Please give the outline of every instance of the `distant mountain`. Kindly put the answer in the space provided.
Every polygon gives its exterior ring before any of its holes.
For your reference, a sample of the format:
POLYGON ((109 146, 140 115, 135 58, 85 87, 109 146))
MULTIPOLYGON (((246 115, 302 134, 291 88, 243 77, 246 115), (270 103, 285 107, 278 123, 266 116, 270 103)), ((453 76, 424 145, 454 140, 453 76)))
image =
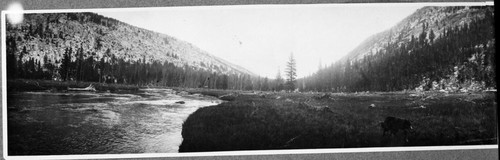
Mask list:
MULTIPOLYGON (((175 64, 175 66, 182 67, 186 65, 195 69, 200 69, 221 74, 243 74, 256 75, 242 67, 236 65, 214 56, 191 44, 167 35, 136 27, 111 18, 104 17, 94 13, 45 13, 41 14, 26 14, 22 24, 12 26, 8 24, 7 36, 14 37, 17 42, 17 50, 19 51, 26 47, 28 54, 23 56, 23 62, 32 58, 36 61, 44 63, 43 59, 46 55, 50 62, 57 66, 60 66, 66 48, 70 47, 74 49, 83 48, 84 58, 86 58, 92 54, 95 60, 97 61, 104 57, 108 59, 113 55, 118 59, 122 59, 126 61, 144 61, 148 63, 156 62, 160 63, 167 62, 175 64)), ((72 60, 77 58, 73 55, 72 60)))
POLYGON ((496 88, 495 40, 494 17, 494 6, 464 6, 436 7, 430 6, 421 8, 391 28, 368 38, 343 58, 328 67, 321 69, 313 75, 300 80, 303 90, 332 91, 371 91, 424 90, 438 90, 450 92, 465 92, 496 88))

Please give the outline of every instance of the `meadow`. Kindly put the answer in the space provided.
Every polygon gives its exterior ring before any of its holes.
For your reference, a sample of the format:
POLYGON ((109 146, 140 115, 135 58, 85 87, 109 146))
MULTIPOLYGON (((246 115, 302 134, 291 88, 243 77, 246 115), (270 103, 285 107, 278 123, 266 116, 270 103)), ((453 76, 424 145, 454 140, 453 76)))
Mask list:
POLYGON ((450 94, 438 92, 406 93, 402 92, 360 93, 285 93, 263 92, 245 92, 218 90, 200 90, 192 89, 187 91, 191 93, 197 93, 219 97, 225 95, 222 99, 228 99, 223 104, 201 108, 189 116, 184 123, 182 132, 183 140, 179 152, 220 151, 249 150, 284 149, 341 148, 362 147, 420 146, 468 145, 479 144, 497 144, 497 105, 495 92, 461 93, 450 94), (380 124, 387 116, 392 116, 410 120, 413 126, 414 130, 408 134, 408 141, 406 141, 403 132, 399 132, 395 135, 382 135, 382 130, 380 124), (369 107, 372 103, 376 107, 369 107))

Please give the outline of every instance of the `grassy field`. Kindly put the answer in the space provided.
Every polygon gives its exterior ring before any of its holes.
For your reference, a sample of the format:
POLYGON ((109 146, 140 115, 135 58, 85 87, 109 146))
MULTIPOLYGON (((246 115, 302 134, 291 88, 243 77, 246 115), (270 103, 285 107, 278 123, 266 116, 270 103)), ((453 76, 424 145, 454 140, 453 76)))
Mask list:
POLYGON ((465 145, 470 144, 497 144, 497 125, 496 110, 497 106, 495 93, 450 94, 438 93, 413 94, 407 93, 362 93, 358 94, 286 93, 260 93, 252 94, 252 92, 240 93, 234 91, 214 90, 192 90, 187 92, 216 96, 227 94, 233 94, 234 99, 216 106, 205 107, 197 110, 184 122, 182 131, 183 141, 180 147, 179 152, 280 149, 331 148, 405 146, 465 145), (410 120, 414 128, 413 132, 408 134, 408 142, 406 142, 402 131, 394 136, 387 135, 382 137, 382 130, 379 124, 388 116, 392 116, 410 120), (368 108, 373 103, 376 107, 368 108))
POLYGON ((68 89, 68 87, 75 88, 83 88, 88 87, 91 83, 97 91, 135 91, 139 89, 139 87, 134 85, 116 84, 110 84, 94 82, 87 82, 67 81, 63 81, 41 80, 36 80, 18 79, 12 80, 8 79, 7 82, 7 91, 60 91, 64 91, 68 89))

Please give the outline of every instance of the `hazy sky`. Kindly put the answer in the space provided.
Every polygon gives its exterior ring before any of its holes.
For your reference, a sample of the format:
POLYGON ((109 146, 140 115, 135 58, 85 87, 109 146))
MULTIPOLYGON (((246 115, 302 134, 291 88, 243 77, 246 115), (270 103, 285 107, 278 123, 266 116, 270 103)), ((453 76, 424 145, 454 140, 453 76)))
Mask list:
POLYGON ((166 34, 191 43, 214 55, 246 68, 255 73, 264 77, 275 78, 279 68, 283 73, 287 61, 291 53, 296 57, 298 77, 303 77, 315 72, 318 68, 320 62, 324 65, 333 63, 352 50, 364 40, 372 35, 390 28, 422 6, 412 5, 362 5, 358 4, 346 5, 324 4, 320 5, 263 5, 229 6, 177 7, 124 10, 104 10, 97 13, 143 28, 166 34))

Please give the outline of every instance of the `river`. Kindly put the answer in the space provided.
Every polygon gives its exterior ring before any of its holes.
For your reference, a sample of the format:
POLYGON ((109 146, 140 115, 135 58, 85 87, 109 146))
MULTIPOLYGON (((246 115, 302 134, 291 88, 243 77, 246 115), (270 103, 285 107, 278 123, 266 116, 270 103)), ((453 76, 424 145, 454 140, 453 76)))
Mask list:
POLYGON ((201 107, 215 105, 223 102, 213 97, 209 97, 195 94, 175 94, 175 91, 168 89, 146 89, 132 93, 65 92, 20 92, 8 93, 7 105, 8 129, 8 155, 58 155, 81 154, 146 153, 167 153, 178 152, 178 148, 182 141, 182 124, 189 115, 201 107), (184 104, 176 103, 180 101, 186 102, 184 104))

